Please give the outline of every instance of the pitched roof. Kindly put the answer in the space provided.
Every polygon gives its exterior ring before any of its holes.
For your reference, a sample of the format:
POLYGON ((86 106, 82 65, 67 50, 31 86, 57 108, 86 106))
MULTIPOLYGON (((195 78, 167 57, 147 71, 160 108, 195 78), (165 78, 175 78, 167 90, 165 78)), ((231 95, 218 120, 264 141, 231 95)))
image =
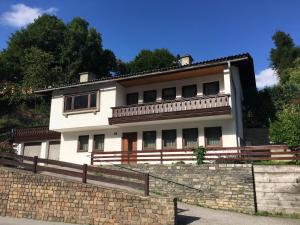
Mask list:
MULTIPOLYGON (((230 62, 234 62, 249 61, 253 68, 253 63, 251 55, 248 53, 244 53, 240 54, 223 57, 193 63, 189 65, 183 65, 185 66, 179 65, 171 66, 167 67, 134 73, 120 75, 108 77, 104 77, 97 79, 85 82, 78 82, 66 84, 58 85, 53 87, 49 87, 33 91, 35 93, 42 93, 51 92, 55 90, 59 90, 74 87, 90 85, 101 83, 131 79, 142 77, 155 75, 182 71, 191 69, 208 67, 226 64, 230 61, 230 62)), ((254 76, 254 69, 253 71, 253 78, 254 76)), ((254 82, 255 84, 255 77, 254 82)))

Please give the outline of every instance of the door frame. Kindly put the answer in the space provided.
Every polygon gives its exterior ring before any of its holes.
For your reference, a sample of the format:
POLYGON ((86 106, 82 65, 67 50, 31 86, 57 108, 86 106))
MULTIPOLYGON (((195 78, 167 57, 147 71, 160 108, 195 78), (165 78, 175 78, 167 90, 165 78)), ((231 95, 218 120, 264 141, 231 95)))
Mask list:
POLYGON ((122 140, 121 157, 121 163, 124 164, 136 164, 137 162, 137 154, 136 156, 137 149, 137 145, 138 133, 136 132, 126 132, 122 133, 122 140), (131 152, 129 155, 128 153, 129 141, 132 141, 132 148, 131 152), (131 153, 136 153, 132 156, 133 155, 130 155, 131 153), (126 147, 125 148, 125 143, 128 146, 126 147), (124 152, 127 152, 127 154, 124 154, 124 152), (127 140, 127 143, 124 141, 127 140))

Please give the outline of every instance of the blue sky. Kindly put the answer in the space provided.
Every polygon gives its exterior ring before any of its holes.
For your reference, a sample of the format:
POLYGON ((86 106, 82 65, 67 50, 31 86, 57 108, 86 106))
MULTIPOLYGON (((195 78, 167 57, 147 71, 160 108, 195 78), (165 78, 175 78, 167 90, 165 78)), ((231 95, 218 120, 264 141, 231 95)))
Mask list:
POLYGON ((207 1, 185 0, 174 0, 170 1, 164 0, 105 0, 101 1, 91 0, 80 1, 76 0, 32 0, 28 1, 0 0, 0 49, 5 48, 7 40, 11 33, 15 31, 37 16, 45 12, 52 13, 67 22, 76 16, 83 17, 102 34, 104 47, 113 50, 117 57, 125 61, 131 60, 142 49, 168 48, 173 54, 181 54, 190 53, 196 61, 198 61, 245 52, 249 52, 254 57, 255 69, 259 82, 269 84, 275 81, 274 72, 269 67, 269 51, 274 46, 271 38, 275 31, 279 29, 291 34, 296 43, 300 43, 300 31, 299 27, 300 15, 300 1, 294 0, 277 1, 265 0, 250 1, 226 0, 207 1), (16 7, 17 4, 23 4, 24 7, 16 7))

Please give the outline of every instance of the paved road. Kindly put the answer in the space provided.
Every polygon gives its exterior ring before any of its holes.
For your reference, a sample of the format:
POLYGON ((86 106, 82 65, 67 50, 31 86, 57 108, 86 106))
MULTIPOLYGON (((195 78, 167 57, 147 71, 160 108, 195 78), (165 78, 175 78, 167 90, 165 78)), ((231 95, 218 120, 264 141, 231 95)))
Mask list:
MULTIPOLYGON (((178 225, 300 225, 300 219, 291 219, 271 217, 253 216, 244 214, 218 210, 209 209, 195 206, 191 206, 183 203, 178 203, 178 225)), ((0 225, 56 225, 73 225, 75 224, 70 224, 54 222, 49 222, 33 220, 25 219, 20 219, 5 217, 0 217, 0 225)))
POLYGON ((266 217, 249 215, 238 213, 220 210, 216 210, 194 206, 189 205, 182 203, 178 203, 178 224, 183 225, 300 225, 300 219, 292 219, 273 217, 266 217))

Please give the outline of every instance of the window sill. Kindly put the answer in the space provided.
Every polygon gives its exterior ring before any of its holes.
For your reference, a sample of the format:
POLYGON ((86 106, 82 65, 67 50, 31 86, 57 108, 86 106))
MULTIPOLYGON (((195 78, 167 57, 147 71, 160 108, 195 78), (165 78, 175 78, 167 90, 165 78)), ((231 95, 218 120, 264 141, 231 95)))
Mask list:
POLYGON ((63 115, 66 117, 68 117, 68 115, 81 114, 87 113, 91 113, 95 114, 101 110, 98 109, 88 109, 84 110, 72 111, 67 112, 63 112, 63 115))

